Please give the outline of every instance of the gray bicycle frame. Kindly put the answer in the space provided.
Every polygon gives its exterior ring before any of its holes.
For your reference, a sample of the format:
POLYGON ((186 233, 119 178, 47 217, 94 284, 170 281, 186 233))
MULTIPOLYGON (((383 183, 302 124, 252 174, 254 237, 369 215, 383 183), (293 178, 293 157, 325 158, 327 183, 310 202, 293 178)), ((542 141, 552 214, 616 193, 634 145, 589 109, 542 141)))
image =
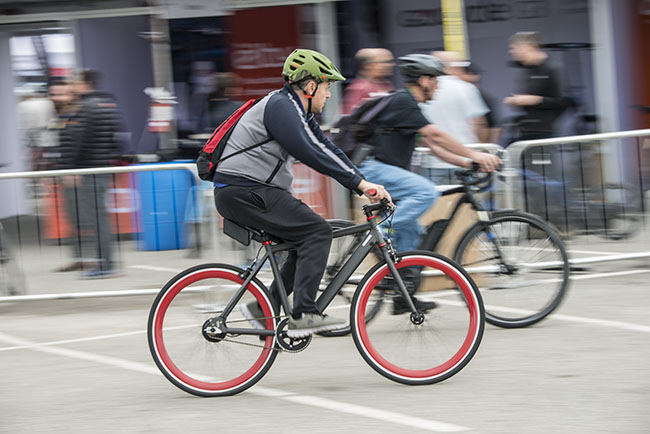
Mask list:
MULTIPOLYGON (((324 311, 354 272, 374 247, 379 246, 389 269, 408 303, 412 312, 417 311, 398 272, 394 262, 386 246, 386 242, 374 217, 367 221, 369 222, 334 231, 333 237, 338 238, 343 236, 367 231, 363 241, 359 244, 353 253, 316 301, 317 306, 320 312, 324 311)), ((275 257, 275 253, 294 249, 286 243, 273 245, 267 240, 262 243, 266 251, 262 258, 247 275, 239 290, 221 313, 220 318, 225 319, 232 312, 243 295, 248 285, 255 277, 268 258, 270 262, 280 298, 282 307, 287 315, 291 315, 292 311, 280 272, 279 266, 275 257)), ((227 327, 224 322, 220 328, 225 333, 270 336, 275 335, 275 330, 245 329, 227 327)))

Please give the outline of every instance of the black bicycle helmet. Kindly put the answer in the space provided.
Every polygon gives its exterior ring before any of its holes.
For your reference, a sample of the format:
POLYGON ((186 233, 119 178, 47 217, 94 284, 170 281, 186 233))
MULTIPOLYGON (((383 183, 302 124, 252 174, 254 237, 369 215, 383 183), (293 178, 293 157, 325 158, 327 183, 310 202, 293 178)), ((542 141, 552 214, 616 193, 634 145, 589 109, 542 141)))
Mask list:
POLYGON ((437 77, 445 74, 443 66, 440 60, 433 56, 424 54, 410 54, 398 58, 400 71, 408 83, 409 82, 416 82, 419 77, 426 76, 437 77))

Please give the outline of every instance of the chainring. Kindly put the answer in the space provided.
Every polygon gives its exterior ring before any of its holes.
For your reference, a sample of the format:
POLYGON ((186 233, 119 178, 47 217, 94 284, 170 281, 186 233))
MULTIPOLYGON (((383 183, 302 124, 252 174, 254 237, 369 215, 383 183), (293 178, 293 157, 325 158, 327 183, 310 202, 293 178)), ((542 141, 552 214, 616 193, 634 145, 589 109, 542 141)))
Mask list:
POLYGON ((280 322, 276 328, 276 341, 282 350, 286 352, 295 353, 303 351, 310 344, 312 339, 312 335, 302 338, 292 338, 287 336, 286 332, 288 325, 289 318, 286 318, 280 322))

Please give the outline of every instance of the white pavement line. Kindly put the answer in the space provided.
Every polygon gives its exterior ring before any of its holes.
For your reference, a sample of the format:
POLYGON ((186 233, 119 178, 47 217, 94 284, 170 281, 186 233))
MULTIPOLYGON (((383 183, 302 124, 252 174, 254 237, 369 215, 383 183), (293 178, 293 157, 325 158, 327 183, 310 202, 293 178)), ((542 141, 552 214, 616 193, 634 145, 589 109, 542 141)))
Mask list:
MULTIPOLYGON (((381 410, 375 408, 340 402, 308 395, 301 395, 276 389, 254 386, 246 392, 255 395, 280 399, 306 405, 355 415, 421 429, 434 432, 458 432, 470 430, 469 428, 457 425, 410 416, 404 414, 381 410)), ((10 336, 0 332, 0 341, 10 345, 24 347, 36 351, 77 359, 88 361, 129 370, 158 376, 162 376, 159 370, 147 364, 74 350, 47 346, 21 338, 10 336)))
MULTIPOLYGON (((650 326, 636 324, 617 321, 596 319, 562 314, 552 314, 547 318, 571 322, 603 326, 625 330, 641 332, 646 333, 650 333, 650 326)), ((530 315, 536 313, 535 311, 491 305, 485 305, 486 310, 493 312, 511 313, 521 315, 530 315)), ((446 300, 435 300, 444 305, 461 306, 465 303, 446 300)))
POLYGON ((4 296, 0 297, 0 302, 34 301, 71 299, 90 298, 110 297, 131 296, 154 295, 160 292, 160 288, 153 288, 151 289, 117 290, 99 291, 76 292, 68 293, 46 294, 17 295, 13 296, 4 296))
POLYGON ((570 279, 573 280, 583 280, 599 278, 610 277, 639 274, 648 273, 650 272, 650 270, 626 270, 628 271, 623 271, 603 273, 598 273, 592 274, 571 276, 570 279))
POLYGON ((130 265, 129 268, 139 269, 153 271, 161 271, 178 273, 182 271, 182 269, 171 268, 167 267, 154 266, 146 265, 130 265))
MULTIPOLYGON (((95 291, 51 294, 37 294, 9 296, 0 296, 0 303, 7 302, 55 300, 76 299, 129 296, 157 295, 160 291, 160 287, 150 289, 119 290, 107 291, 95 291)), ((639 274, 650 273, 650 270, 629 270, 616 272, 588 274, 574 276, 570 276, 570 280, 581 280, 639 274)), ((273 280, 263 280, 262 282, 268 289, 273 280)), ((198 291, 208 286, 200 286, 193 289, 198 291)), ((443 296, 450 295, 452 292, 444 294, 441 291, 438 295, 443 296)), ((145 265, 141 266, 130 266, 136 268, 143 267, 150 267, 145 265)), ((177 271, 170 269, 165 269, 168 271, 177 271)), ((555 280, 548 280, 551 282, 557 281, 555 280)), ((236 285, 231 286, 236 288, 236 285)))
POLYGON ((554 314, 549 317, 555 319, 565 321, 604 326, 626 330, 648 333, 650 333, 650 326, 646 326, 635 324, 616 321, 602 320, 575 316, 560 314, 554 314))
POLYGON ((566 253, 571 253, 571 254, 575 253, 594 254, 605 255, 609 255, 613 252, 594 251, 584 250, 579 250, 571 249, 566 251, 568 252, 566 253))
POLYGON ((398 413, 362 406, 335 401, 307 395, 290 395, 279 397, 281 399, 305 405, 312 406, 374 419, 434 432, 456 432, 467 431, 469 428, 451 424, 414 417, 398 413))
POLYGON ((32 350, 71 358, 83 360, 116 367, 133 371, 162 376, 159 370, 154 367, 142 363, 134 362, 109 356, 105 356, 74 350, 56 347, 44 346, 34 342, 0 333, 0 341, 15 346, 29 347, 32 350))
POLYGON ((107 339, 136 335, 142 334, 146 333, 146 330, 139 330, 141 331, 136 331, 112 334, 81 338, 72 339, 55 341, 43 343, 34 343, 30 345, 22 345, 7 347, 0 348, 0 352, 5 351, 21 349, 30 349, 35 346, 48 346, 65 344, 107 339))

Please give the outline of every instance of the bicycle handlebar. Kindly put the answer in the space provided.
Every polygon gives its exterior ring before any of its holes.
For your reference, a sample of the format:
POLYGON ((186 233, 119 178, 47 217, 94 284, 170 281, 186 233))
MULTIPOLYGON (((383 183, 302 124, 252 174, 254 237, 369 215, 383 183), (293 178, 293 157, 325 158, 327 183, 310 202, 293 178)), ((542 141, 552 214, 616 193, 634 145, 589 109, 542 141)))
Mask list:
MULTIPOLYGON (((494 173, 499 173, 503 170, 503 161, 493 173, 486 173, 485 176, 477 176, 480 171, 480 165, 476 162, 473 161, 471 168, 456 171, 455 174, 464 186, 475 186, 481 184, 486 184, 481 186, 481 190, 482 190, 488 187, 492 184, 494 173)), ((505 150, 501 150, 496 153, 501 159, 503 156, 506 152, 505 150)))
POLYGON ((362 207, 364 213, 367 217, 371 217, 373 212, 379 211, 392 210, 394 206, 385 198, 376 203, 367 204, 362 207))

